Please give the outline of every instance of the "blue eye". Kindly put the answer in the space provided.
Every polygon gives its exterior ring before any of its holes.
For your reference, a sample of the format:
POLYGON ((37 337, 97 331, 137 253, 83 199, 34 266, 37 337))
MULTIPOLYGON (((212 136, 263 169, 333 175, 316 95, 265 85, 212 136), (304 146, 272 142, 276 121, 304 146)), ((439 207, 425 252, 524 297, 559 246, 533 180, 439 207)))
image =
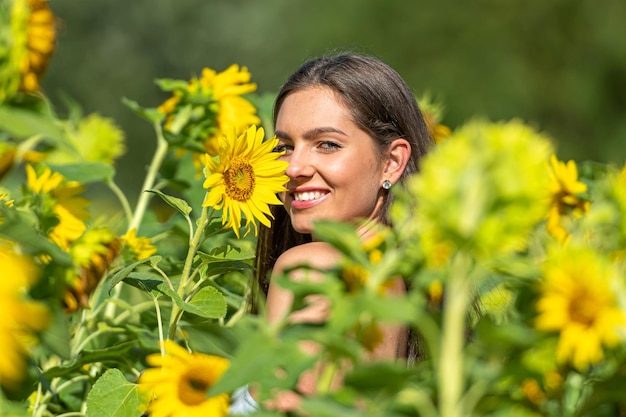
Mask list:
POLYGON ((331 151, 336 150, 341 148, 341 145, 331 141, 324 141, 319 144, 320 149, 324 150, 325 151, 331 151))

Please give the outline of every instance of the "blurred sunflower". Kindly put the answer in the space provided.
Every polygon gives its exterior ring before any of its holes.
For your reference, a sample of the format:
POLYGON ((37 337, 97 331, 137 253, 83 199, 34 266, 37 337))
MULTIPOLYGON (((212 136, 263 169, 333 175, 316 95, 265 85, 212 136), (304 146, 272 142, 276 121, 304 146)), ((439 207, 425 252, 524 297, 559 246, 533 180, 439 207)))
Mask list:
POLYGON ((28 348, 36 342, 32 333, 44 330, 49 322, 49 310, 42 304, 26 299, 27 290, 38 278, 38 271, 31 260, 14 252, 11 248, 4 244, 0 243, 0 302, 2 309, 2 314, 0 318, 0 344, 3 350, 0 360, 0 384, 4 387, 11 387, 23 380, 25 369, 24 356, 28 353, 28 348))
POLYGON ((84 222, 88 217, 88 212, 86 208, 88 200, 78 195, 84 190, 83 185, 75 181, 66 181, 62 175, 47 168, 39 175, 30 163, 26 168, 28 188, 44 200, 43 205, 44 216, 50 214, 58 220, 50 230, 46 231, 50 239, 63 249, 68 251, 70 243, 76 240, 84 233, 86 226, 84 222))
POLYGON ((447 139, 436 146, 421 162, 420 174, 407 180, 408 198, 397 203, 397 208, 392 207, 391 216, 395 224, 401 225, 400 232, 408 241, 418 236, 423 250, 434 251, 425 255, 431 265, 437 265, 447 260, 452 252, 461 248, 479 258, 493 259, 524 249, 528 235, 535 226, 545 218, 548 210, 548 193, 546 177, 543 168, 552 148, 549 138, 519 120, 495 123, 477 119, 460 127, 447 139))
POLYGON ((69 121, 64 124, 67 141, 67 146, 58 147, 47 153, 47 161, 52 164, 64 164, 87 161, 92 162, 98 162, 111 165, 125 152, 124 139, 124 133, 115 123, 112 119, 106 118, 94 113, 75 121, 69 121))
POLYGON ((105 228, 95 228, 87 231, 71 246, 70 253, 74 262, 78 269, 70 275, 67 289, 64 298, 65 312, 72 312, 88 306, 90 294, 94 291, 104 276, 108 268, 119 253, 119 241, 111 231, 105 228))
POLYGON ((149 416, 154 417, 200 417, 213 416, 218 417, 227 415, 229 406, 229 395, 221 394, 211 397, 206 396, 207 391, 218 381, 229 366, 228 360, 220 357, 198 353, 190 353, 171 340, 164 341, 165 355, 157 354, 148 355, 147 363, 153 367, 144 371, 139 380, 140 389, 153 395, 153 399, 148 408, 149 416))
POLYGON ((578 173, 576 164, 572 159, 566 163, 558 160, 553 154, 550 159, 550 168, 549 172, 550 182, 549 186, 551 197, 551 201, 546 228, 550 234, 556 238, 558 242, 563 242, 567 240, 569 235, 565 225, 569 219, 582 217, 589 210, 589 201, 583 197, 587 190, 587 185, 578 180, 578 173))
POLYGON ((0 102, 4 101, 12 96, 19 90, 30 92, 37 92, 40 88, 39 81, 46 69, 49 60, 54 50, 56 37, 55 26, 55 18, 46 0, 9 0, 9 6, 0 8, 0 33, 0 102))
POLYGON ((121 238, 122 243, 128 247, 132 253, 134 258, 138 260, 146 259, 153 255, 153 254, 157 252, 157 248, 152 245, 150 238, 142 237, 137 237, 136 233, 136 229, 133 228, 125 233, 121 238))
POLYGON ((221 137, 218 161, 208 155, 204 155, 204 170, 206 179, 202 186, 208 190, 203 206, 212 207, 218 210, 222 208, 222 224, 233 229, 238 238, 243 214, 246 220, 246 230, 245 234, 249 233, 252 224, 257 235, 257 226, 253 219, 257 219, 266 226, 270 226, 269 217, 273 217, 269 208, 270 204, 282 204, 275 194, 285 190, 284 185, 289 180, 285 173, 288 162, 276 160, 281 154, 272 151, 278 142, 276 138, 264 141, 264 129, 252 126, 238 137, 232 129, 227 136, 221 137))
POLYGON ((165 115, 164 132, 179 136, 183 136, 183 141, 178 138, 173 143, 181 143, 191 147, 197 152, 201 149, 213 156, 217 155, 219 146, 219 137, 226 135, 230 130, 235 130, 236 134, 242 133, 249 125, 258 125, 260 120, 256 113, 256 108, 246 99, 242 95, 256 91, 256 83, 250 83, 251 75, 246 68, 234 64, 220 73, 210 68, 203 68, 201 78, 194 77, 188 82, 168 80, 161 80, 160 84, 163 89, 172 91, 172 96, 158 107, 158 111, 165 115))
POLYGON ((589 365, 597 363, 604 358, 603 346, 612 347, 619 343, 618 330, 626 325, 626 316, 617 303, 612 270, 599 255, 590 250, 568 246, 560 251, 552 251, 543 271, 544 281, 541 288, 541 297, 537 304, 538 316, 535 323, 538 330, 560 332, 557 350, 557 359, 560 363, 571 362, 578 370, 583 370, 589 365))

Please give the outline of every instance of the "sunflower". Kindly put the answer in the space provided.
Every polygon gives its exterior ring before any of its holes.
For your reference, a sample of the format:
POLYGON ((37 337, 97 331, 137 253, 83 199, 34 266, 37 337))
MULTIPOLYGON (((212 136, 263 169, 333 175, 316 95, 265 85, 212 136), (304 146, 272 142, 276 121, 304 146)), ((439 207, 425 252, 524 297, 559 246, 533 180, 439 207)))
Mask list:
POLYGON ((228 360, 220 357, 198 353, 190 353, 172 341, 164 341, 165 355, 157 354, 148 355, 147 363, 153 367, 144 371, 139 380, 140 389, 150 392, 153 396, 153 400, 148 407, 148 411, 151 417, 170 417, 183 416, 188 417, 223 416, 227 415, 229 406, 229 395, 221 394, 211 397, 206 396, 207 391, 218 381, 229 366, 228 360))
POLYGON ((35 92, 39 91, 39 80, 45 71, 49 60, 54 50, 56 37, 55 28, 55 18, 48 5, 47 0, 28 0, 30 14, 28 19, 27 30, 28 37, 27 42, 28 54, 23 59, 21 63, 21 69, 22 77, 21 90, 29 92, 35 92))
POLYGON ((549 187, 551 195, 551 205, 549 210, 547 223, 546 227, 549 233, 553 236, 560 242, 566 241, 569 235, 565 225, 570 218, 580 218, 589 210, 589 201, 585 199, 582 195, 587 192, 587 185, 578 180, 578 173, 576 164, 572 159, 566 163, 558 160, 554 154, 550 159, 550 168, 549 172, 550 182, 549 187))
POLYGON ((58 147, 48 153, 46 160, 51 164, 68 164, 86 161, 103 163, 109 165, 113 165, 116 159, 123 155, 125 151, 124 138, 124 133, 115 123, 112 119, 103 117, 96 113, 93 113, 77 120, 64 123, 68 146, 64 147, 58 147))
POLYGON ((264 142, 264 129, 252 126, 238 137, 232 129, 228 135, 221 138, 218 161, 208 155, 204 155, 204 170, 206 178, 202 187, 208 189, 203 206, 222 209, 222 224, 233 229, 238 238, 243 213, 246 220, 246 235, 250 230, 251 223, 257 235, 257 225, 252 219, 257 219, 266 226, 270 226, 269 217, 273 218, 269 208, 270 204, 282 204, 275 194, 286 190, 284 185, 288 180, 285 171, 288 163, 276 160, 281 154, 272 151, 278 142, 275 137, 264 142))
POLYGON ((46 306, 39 303, 25 299, 24 295, 29 287, 38 278, 38 271, 31 260, 14 252, 11 248, 4 244, 0 244, 0 299, 3 311, 0 320, 0 344, 3 348, 3 352, 0 356, 0 384, 5 387, 12 387, 23 379, 25 368, 24 358, 34 341, 32 337, 33 332, 43 331, 49 322, 49 312, 46 306))
POLYGON ((68 287, 64 296, 64 306, 66 312, 73 312, 88 305, 90 295, 98 285, 113 261, 119 253, 119 241, 112 232, 104 228, 96 228, 87 231, 77 241, 73 243, 70 251, 73 261, 79 268, 76 274, 71 277, 68 287))
POLYGON ((582 249, 568 246, 550 257, 544 268, 544 280, 541 290, 542 295, 537 304, 539 315, 536 320, 536 326, 539 330, 560 332, 557 350, 557 359, 559 363, 570 362, 579 370, 585 369, 588 365, 597 363, 604 358, 603 345, 609 347, 616 345, 619 341, 617 330, 626 326, 626 317, 617 302, 611 268, 596 254, 588 249, 582 249))
POLYGON ((163 88, 172 91, 172 95, 156 109, 165 116, 164 129, 166 133, 184 137, 183 141, 176 139, 175 144, 191 142, 201 146, 208 154, 215 156, 219 150, 219 137, 227 135, 233 128, 238 135, 251 125, 256 125, 260 124, 260 119, 256 114, 256 108, 246 99, 242 95, 255 91, 257 86, 250 82, 251 76, 246 67, 233 64, 221 73, 209 68, 202 69, 201 77, 193 77, 187 82, 182 81, 172 82, 160 82, 163 88))
MULTIPOLYGON (((78 239, 86 229, 84 220, 88 218, 88 212, 86 208, 89 201, 79 195, 84 189, 83 185, 75 181, 66 181, 62 175, 47 168, 39 176, 32 165, 26 165, 27 187, 34 193, 52 200, 52 211, 58 222, 48 233, 49 238, 64 250, 69 249, 70 243, 78 239)), ((43 208, 46 210, 46 203, 43 208)))
POLYGON ((2 23, 2 32, 0 36, 0 95, 0 102, 14 95, 18 89, 27 92, 37 92, 40 88, 39 81, 46 69, 49 59, 54 51, 56 35, 55 30, 55 19, 46 0, 9 0, 10 6, 0 8, 0 19, 2 23))
POLYGON ((217 116, 218 133, 210 138, 205 144, 208 153, 216 155, 218 151, 219 143, 218 137, 226 134, 230 131, 234 129, 236 133, 240 133, 244 131, 247 126, 260 124, 260 120, 256 115, 256 108, 247 100, 241 96, 256 90, 256 84, 249 83, 251 76, 246 67, 239 69, 238 65, 234 64, 221 73, 217 73, 210 71, 203 73, 203 78, 208 79, 212 85, 214 97, 219 102, 219 108, 217 116))
POLYGON ((126 234, 122 236, 121 240, 130 250, 134 256, 138 260, 147 259, 155 253, 157 252, 157 248, 151 244, 151 239, 144 237, 137 237, 136 232, 134 228, 126 232, 126 234))

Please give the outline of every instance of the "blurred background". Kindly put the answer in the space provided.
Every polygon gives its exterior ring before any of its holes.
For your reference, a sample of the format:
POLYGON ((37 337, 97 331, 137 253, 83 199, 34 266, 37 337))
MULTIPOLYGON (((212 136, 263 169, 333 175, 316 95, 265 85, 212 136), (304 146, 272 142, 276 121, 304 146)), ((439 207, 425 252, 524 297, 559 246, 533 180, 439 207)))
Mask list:
POLYGON ((154 108, 168 97, 153 84, 156 78, 190 79, 207 66, 221 72, 233 63, 248 67, 261 94, 274 94, 285 80, 304 60, 337 49, 350 49, 377 55, 403 75, 417 97, 427 93, 445 105, 443 123, 453 128, 478 115, 493 120, 520 118, 553 137, 559 158, 624 163, 626 153, 626 0, 470 0, 262 0, 49 0, 59 23, 58 46, 43 81, 43 89, 63 114, 65 95, 80 104, 86 114, 96 112, 113 119, 126 133, 127 154, 118 161, 116 181, 131 194, 138 192, 156 142, 150 125, 122 104, 122 96, 154 108))

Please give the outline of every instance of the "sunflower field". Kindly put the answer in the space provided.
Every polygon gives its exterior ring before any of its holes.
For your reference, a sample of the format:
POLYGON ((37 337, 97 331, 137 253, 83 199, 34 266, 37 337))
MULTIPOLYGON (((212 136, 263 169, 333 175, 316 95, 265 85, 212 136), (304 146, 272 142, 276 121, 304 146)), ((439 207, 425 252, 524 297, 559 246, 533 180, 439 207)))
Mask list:
POLYGON ((395 227, 363 243, 348 225, 320 221, 315 232, 342 253, 343 261, 320 282, 295 282, 280 276, 277 282, 295 293, 294 311, 303 307, 311 294, 329 299, 330 315, 325 323, 266 322, 262 302, 252 314, 256 237, 260 225, 271 226, 270 206, 281 204, 275 195, 284 189, 286 163, 279 160, 269 119, 272 101, 257 94, 249 69, 236 63, 222 70, 207 68, 185 80, 159 79, 155 86, 170 95, 166 102, 143 105, 125 97, 124 104, 154 129, 154 152, 139 196, 127 196, 116 182, 116 160, 125 153, 125 135, 115 122, 96 113, 86 114, 73 102, 63 116, 39 87, 56 41, 55 18, 46 0, 0 0, 0 385, 0 416, 179 417, 238 415, 230 406, 232 394, 250 385, 260 405, 251 415, 422 417, 551 416, 626 416, 626 166, 559 159, 552 138, 522 120, 473 119, 452 130, 441 123, 442 105, 418 97, 436 144, 405 188, 397 188, 390 218, 395 227), (415 336, 415 362, 372 362, 366 357, 381 341, 380 325, 388 323, 409 327, 415 336), (297 409, 286 411, 269 400, 296 390, 300 374, 313 367, 320 369, 316 394, 302 398, 297 409), (409 290, 404 296, 389 297, 382 291, 391 279, 405 276, 409 290), (299 349, 305 340, 319 346, 314 354, 299 349), (342 384, 332 383, 340 373, 342 384))

